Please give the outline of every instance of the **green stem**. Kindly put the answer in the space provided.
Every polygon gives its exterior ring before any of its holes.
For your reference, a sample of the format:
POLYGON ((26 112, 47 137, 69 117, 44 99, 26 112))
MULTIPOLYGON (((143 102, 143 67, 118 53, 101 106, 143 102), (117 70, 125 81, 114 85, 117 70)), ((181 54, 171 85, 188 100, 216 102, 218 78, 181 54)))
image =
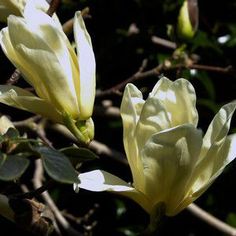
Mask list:
POLYGON ((65 113, 64 116, 64 123, 66 126, 79 141, 83 143, 89 143, 90 139, 85 131, 86 128, 85 123, 87 121, 84 121, 76 122, 69 114, 65 113))

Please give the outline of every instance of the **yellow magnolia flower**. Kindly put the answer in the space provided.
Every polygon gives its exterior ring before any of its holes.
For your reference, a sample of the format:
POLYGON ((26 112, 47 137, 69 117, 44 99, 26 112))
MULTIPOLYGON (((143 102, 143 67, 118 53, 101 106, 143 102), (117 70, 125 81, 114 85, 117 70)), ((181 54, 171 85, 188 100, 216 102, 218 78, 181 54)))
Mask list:
POLYGON ((131 185, 117 177, 107 172, 100 170, 96 170, 78 175, 81 183, 74 186, 76 190, 82 188, 93 191, 112 191, 129 197, 134 200, 139 204, 150 214, 155 214, 155 212, 160 205, 164 206, 164 214, 168 216, 172 216, 177 214, 200 196, 213 182, 220 174, 228 163, 232 161, 236 156, 236 134, 227 136, 229 130, 231 118, 236 107, 236 102, 232 102, 222 107, 216 115, 210 125, 204 137, 202 137, 202 132, 197 128, 198 118, 198 114, 196 108, 196 96, 193 86, 186 79, 179 79, 173 82, 166 78, 161 78, 157 83, 145 102, 140 91, 133 84, 128 84, 125 89, 121 106, 121 115, 123 120, 124 134, 124 146, 133 177, 133 184, 131 185))
POLYGON ((18 17, 12 15, 8 17, 8 27, 3 29, 0 34, 0 43, 4 52, 9 59, 20 71, 28 83, 34 87, 37 96, 30 92, 15 86, 0 85, 0 102, 47 117, 53 121, 66 124, 73 133, 88 142, 93 135, 93 124, 91 118, 95 95, 95 60, 90 37, 87 31, 82 17, 80 12, 76 12, 74 19, 74 33, 77 51, 77 56, 58 22, 53 19, 42 10, 35 7, 34 1, 28 0, 24 13, 24 18, 18 17))

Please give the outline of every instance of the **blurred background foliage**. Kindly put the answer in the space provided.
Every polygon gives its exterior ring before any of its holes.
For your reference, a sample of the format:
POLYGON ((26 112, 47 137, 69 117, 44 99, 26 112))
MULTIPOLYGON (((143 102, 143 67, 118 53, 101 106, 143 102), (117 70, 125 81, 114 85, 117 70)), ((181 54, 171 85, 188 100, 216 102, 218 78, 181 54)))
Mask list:
MULTIPOLYGON (((144 71, 149 70, 163 63, 186 63, 187 59, 193 60, 197 64, 231 69, 221 72, 214 70, 199 70, 182 67, 164 70, 160 72, 172 80, 182 77, 191 81, 197 91, 197 106, 200 118, 199 127, 205 131, 215 113, 220 106, 236 98, 236 75, 235 71, 236 65, 236 1, 207 1, 199 0, 199 28, 194 38, 184 42, 176 36, 175 32, 178 15, 182 0, 86 0, 63 0, 57 12, 62 24, 72 17, 76 10, 89 7, 89 17, 85 21, 93 43, 97 66, 97 91, 103 91, 125 80, 137 72, 143 61, 147 62, 144 71), (180 45, 185 44, 184 48, 178 51, 153 42, 153 36, 169 40, 180 45), (170 35, 169 31, 171 26, 173 30, 170 35)), ((76 195, 70 185, 59 185, 50 192, 60 209, 78 218, 79 225, 71 219, 72 224, 78 227, 88 235, 121 235, 132 236, 148 224, 148 216, 140 207, 130 200, 108 193, 94 193, 82 190, 76 195)), ((228 223, 236 227, 236 193, 235 189, 236 183, 236 163, 233 162, 202 197, 195 202, 202 208, 228 223)), ((210 226, 191 215, 189 211, 185 210, 175 217, 166 220, 160 230, 160 235, 223 235, 210 226)), ((124 152, 122 140, 122 125, 120 117, 109 117, 95 112, 94 119, 96 130, 95 138, 120 152, 124 152)), ((81 167, 81 171, 101 168, 117 175, 127 181, 132 181, 128 167, 105 156, 100 156, 100 159, 86 163, 81 167)), ((0 53, 0 64, 1 84, 8 80, 14 68, 2 53, 0 53)), ((158 79, 158 76, 150 76, 134 82, 143 91, 146 96, 158 79)), ((10 116, 13 121, 24 119, 31 115, 27 113, 1 105, 1 113, 10 116)), ((47 130, 48 137, 56 147, 65 147, 72 143, 65 138, 55 134, 52 130, 47 130)), ((97 96, 96 106, 100 105, 104 99, 112 101, 113 106, 120 107, 121 96, 114 93, 104 96, 97 96)), ((13 225, 1 218, 0 222, 1 228, 6 227, 8 234, 20 233, 13 225)), ((30 168, 19 181, 23 183, 31 184, 29 176, 33 176, 30 168)), ((231 132, 236 132, 236 116, 232 121, 231 132)), ((1 183, 2 187, 12 183, 1 183)), ((68 36, 72 39, 72 35, 68 36)))

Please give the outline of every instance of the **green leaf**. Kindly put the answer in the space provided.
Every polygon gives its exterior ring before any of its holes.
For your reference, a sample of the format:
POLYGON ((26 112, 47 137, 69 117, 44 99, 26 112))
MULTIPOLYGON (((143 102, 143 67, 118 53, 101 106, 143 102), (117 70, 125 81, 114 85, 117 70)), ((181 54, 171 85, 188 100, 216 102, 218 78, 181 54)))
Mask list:
POLYGON ((4 142, 4 138, 3 135, 0 134, 0 144, 4 142))
POLYGON ((234 227, 236 227, 236 214, 231 212, 232 213, 229 213, 226 219, 226 222, 230 225, 234 227))
POLYGON ((24 157, 26 157, 26 155, 22 154, 12 155, 0 154, 0 180, 9 181, 14 180, 20 177, 25 171, 29 165, 30 161, 24 157))
POLYGON ((69 157, 75 158, 77 161, 81 162, 88 161, 100 158, 94 153, 90 150, 86 148, 79 148, 72 146, 73 147, 69 147, 61 149, 60 151, 64 154, 69 157))
POLYGON ((37 152, 40 156, 42 160, 43 164, 44 167, 48 175, 55 180, 62 183, 66 183, 70 184, 77 183, 79 182, 78 177, 78 175, 76 171, 67 157, 62 153, 58 151, 48 147, 42 146, 38 147, 34 147, 33 150, 37 152))
POLYGON ((15 139, 19 137, 20 135, 17 129, 10 127, 4 135, 5 138, 10 139, 15 139))

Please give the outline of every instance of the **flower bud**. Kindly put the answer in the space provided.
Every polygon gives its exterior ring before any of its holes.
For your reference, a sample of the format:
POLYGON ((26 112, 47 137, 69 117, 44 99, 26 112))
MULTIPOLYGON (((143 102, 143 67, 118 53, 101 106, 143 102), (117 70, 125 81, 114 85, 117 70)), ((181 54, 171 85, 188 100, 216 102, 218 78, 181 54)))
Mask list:
POLYGON ((178 18, 177 29, 178 36, 183 39, 192 39, 195 34, 197 30, 198 26, 198 1, 196 0, 184 0, 184 2, 180 10, 178 18))
MULTIPOLYGON (((87 125, 87 120, 90 120, 92 115, 95 96, 95 60, 90 37, 87 31, 82 17, 80 12, 76 13, 74 19, 74 34, 77 51, 77 55, 63 31, 57 20, 49 16, 32 0, 28 0, 24 12, 24 18, 11 15, 8 19, 8 26, 1 31, 0 38, 0 43, 4 52, 9 59, 20 71, 28 83, 34 87, 37 96, 25 90, 15 86, 0 85, 0 102, 12 106, 34 113, 39 114, 63 125, 66 113, 73 121, 72 123, 79 121, 87 125)), ((89 125, 87 137, 93 136, 92 126, 89 125)))

